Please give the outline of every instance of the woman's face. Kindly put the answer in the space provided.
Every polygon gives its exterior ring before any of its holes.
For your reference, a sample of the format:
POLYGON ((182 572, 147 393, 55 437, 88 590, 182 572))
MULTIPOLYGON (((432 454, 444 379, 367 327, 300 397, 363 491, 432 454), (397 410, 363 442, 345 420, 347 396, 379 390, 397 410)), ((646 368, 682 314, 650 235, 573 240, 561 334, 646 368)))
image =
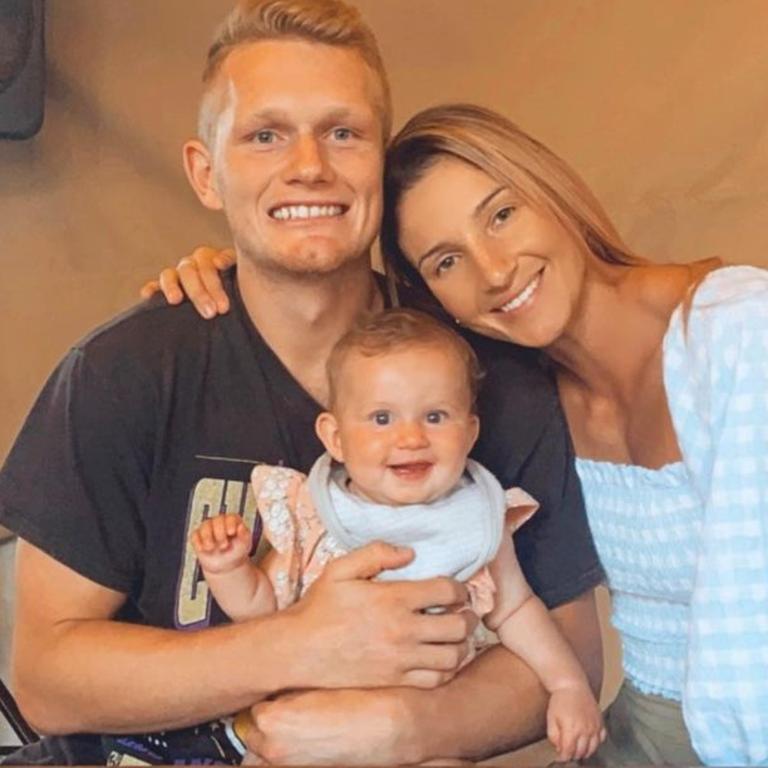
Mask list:
POLYGON ((585 246, 576 238, 548 211, 534 208, 523 201, 515 190, 505 186, 471 165, 455 158, 445 157, 438 160, 401 199, 399 212, 401 248, 445 309, 464 325, 484 335, 536 348, 549 346, 560 337, 574 313, 581 291, 586 261, 585 246))

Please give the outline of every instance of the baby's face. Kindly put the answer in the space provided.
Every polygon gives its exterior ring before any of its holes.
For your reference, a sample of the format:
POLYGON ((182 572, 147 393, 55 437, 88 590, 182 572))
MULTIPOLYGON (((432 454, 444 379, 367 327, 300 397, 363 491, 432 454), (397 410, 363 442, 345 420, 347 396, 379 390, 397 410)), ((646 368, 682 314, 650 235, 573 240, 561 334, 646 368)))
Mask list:
POLYGON ((478 419, 472 412, 465 369, 457 354, 433 343, 408 347, 404 349, 370 357, 353 352, 345 359, 339 372, 335 414, 329 415, 328 438, 321 436, 333 457, 344 463, 351 480, 353 492, 372 501, 393 506, 429 502, 448 492, 460 480, 468 454, 478 435, 478 419))

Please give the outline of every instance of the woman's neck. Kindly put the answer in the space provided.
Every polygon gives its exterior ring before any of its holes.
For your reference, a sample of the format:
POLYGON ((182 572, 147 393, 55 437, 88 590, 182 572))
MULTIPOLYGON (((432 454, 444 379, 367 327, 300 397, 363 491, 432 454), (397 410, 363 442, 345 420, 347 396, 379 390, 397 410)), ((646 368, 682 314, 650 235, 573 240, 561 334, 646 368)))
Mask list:
POLYGON ((658 354, 673 310, 683 299, 692 280, 690 269, 683 265, 660 265, 644 264, 636 266, 599 265, 589 269, 576 311, 564 333, 553 345, 545 350, 567 377, 587 392, 619 401, 630 401, 637 387, 641 385, 649 363, 658 354))

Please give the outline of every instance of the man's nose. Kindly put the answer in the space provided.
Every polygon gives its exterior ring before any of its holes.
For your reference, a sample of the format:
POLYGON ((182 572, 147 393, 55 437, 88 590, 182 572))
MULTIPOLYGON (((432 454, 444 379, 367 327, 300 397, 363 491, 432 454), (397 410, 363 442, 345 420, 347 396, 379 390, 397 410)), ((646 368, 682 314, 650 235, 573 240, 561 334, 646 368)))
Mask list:
POLYGON ((398 447, 410 449, 416 449, 424 447, 429 443, 426 432, 422 423, 414 420, 403 420, 398 427, 397 440, 398 447))
POLYGON ((286 171, 285 180, 289 182, 297 181, 307 184, 312 184, 331 181, 333 177, 333 172, 327 156, 327 151, 315 135, 299 135, 290 151, 286 171))

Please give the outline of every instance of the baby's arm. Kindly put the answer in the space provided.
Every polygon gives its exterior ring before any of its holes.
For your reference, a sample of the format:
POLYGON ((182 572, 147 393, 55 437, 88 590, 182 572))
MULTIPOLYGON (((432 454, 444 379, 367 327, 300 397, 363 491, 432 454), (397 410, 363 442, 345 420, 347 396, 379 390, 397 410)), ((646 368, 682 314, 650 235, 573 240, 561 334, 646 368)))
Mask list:
POLYGON ((564 760, 581 759, 592 754, 605 737, 600 710, 590 689, 587 678, 570 646, 558 630, 541 600, 533 594, 519 566, 511 536, 504 535, 498 554, 489 567, 497 588, 497 603, 493 611, 484 618, 486 625, 496 633, 503 644, 527 663, 537 675, 551 696, 547 714, 547 735, 557 750, 559 759, 564 760))
POLYGON ((251 534, 238 514, 223 514, 206 519, 192 534, 191 543, 196 553, 209 588, 222 610, 235 622, 242 621, 273 612, 276 606, 274 592, 266 575, 249 557, 252 544, 251 534))

